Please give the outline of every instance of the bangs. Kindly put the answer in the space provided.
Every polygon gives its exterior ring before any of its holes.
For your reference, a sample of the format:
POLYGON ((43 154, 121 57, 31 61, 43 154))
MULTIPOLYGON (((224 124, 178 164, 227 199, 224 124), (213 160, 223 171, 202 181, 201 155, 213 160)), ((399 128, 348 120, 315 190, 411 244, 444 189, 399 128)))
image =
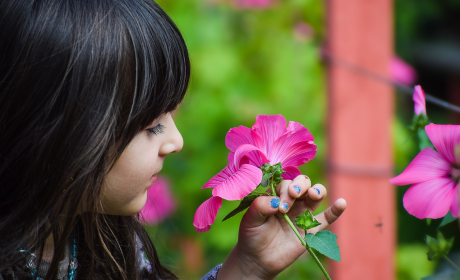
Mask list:
POLYGON ((120 17, 123 21, 125 32, 123 40, 122 67, 120 86, 123 101, 121 120, 125 120, 125 127, 124 132, 131 136, 150 125, 154 120, 163 114, 173 111, 182 101, 188 86, 190 74, 190 63, 187 49, 184 41, 178 29, 169 17, 152 1, 141 1, 129 6, 122 6, 127 9, 120 12, 124 13, 120 17), (142 7, 134 7, 139 4, 142 7))

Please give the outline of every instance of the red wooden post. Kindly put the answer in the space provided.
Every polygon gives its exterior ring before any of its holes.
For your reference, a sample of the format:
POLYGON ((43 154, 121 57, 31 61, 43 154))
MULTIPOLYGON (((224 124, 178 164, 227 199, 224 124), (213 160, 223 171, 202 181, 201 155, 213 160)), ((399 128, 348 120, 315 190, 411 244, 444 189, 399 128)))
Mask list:
POLYGON ((389 65, 393 52, 392 11, 392 1, 384 0, 328 0, 328 53, 331 59, 328 81, 329 91, 328 134, 329 162, 329 177, 330 195, 332 199, 343 197, 348 201, 348 208, 342 218, 333 225, 333 231, 337 234, 342 256, 342 263, 330 262, 332 280, 355 280, 359 279, 386 280, 395 279, 394 265, 395 243, 395 188, 389 182, 392 172, 391 125, 393 115, 393 90, 390 86, 352 70, 347 63, 356 65, 388 78, 389 65))

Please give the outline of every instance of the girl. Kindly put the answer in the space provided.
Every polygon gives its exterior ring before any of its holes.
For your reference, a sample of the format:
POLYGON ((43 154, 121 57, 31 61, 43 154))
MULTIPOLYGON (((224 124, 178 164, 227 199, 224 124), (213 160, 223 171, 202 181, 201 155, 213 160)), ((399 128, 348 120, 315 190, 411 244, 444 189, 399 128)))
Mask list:
MULTIPOLYGON (((177 279, 170 271, 161 265, 153 245, 138 220, 137 214, 145 204, 148 187, 153 184, 167 154, 182 150, 183 141, 170 114, 183 99, 189 81, 190 67, 187 49, 177 27, 152 0, 0 0, 0 279, 177 279)), ((205 278, 214 280, 218 271, 218 279, 272 279, 303 253, 304 249, 278 213, 283 212, 266 197, 259 197, 244 216, 240 229, 239 242, 222 265, 205 278)), ((310 181, 302 175, 292 181, 283 181, 278 190, 281 204, 285 202, 299 210, 316 209, 326 194, 324 187, 316 186, 321 192, 309 191, 310 181)), ((340 200, 317 217, 324 226, 335 221, 345 208, 345 202, 340 200)))

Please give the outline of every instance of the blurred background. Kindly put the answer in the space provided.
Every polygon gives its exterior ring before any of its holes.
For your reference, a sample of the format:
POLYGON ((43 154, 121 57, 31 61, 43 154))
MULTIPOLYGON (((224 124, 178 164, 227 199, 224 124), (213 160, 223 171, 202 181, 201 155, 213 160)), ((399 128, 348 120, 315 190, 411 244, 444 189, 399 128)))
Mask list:
MULTIPOLYGON (((229 129, 241 125, 252 127, 258 114, 281 114, 288 120, 299 122, 306 126, 314 136, 318 151, 316 158, 299 169, 314 182, 326 184, 327 157, 327 86, 327 54, 323 51, 327 36, 327 1, 309 0, 157 0, 159 4, 179 27, 188 46, 192 64, 192 76, 188 93, 175 115, 176 124, 184 139, 184 147, 181 153, 170 155, 165 163, 163 175, 168 183, 169 212, 160 219, 153 219, 147 227, 164 264, 172 270, 182 279, 199 279, 217 264, 222 263, 237 241, 238 227, 242 213, 222 223, 223 217, 237 206, 238 202, 224 202, 210 231, 203 233, 196 233, 192 224, 194 213, 198 206, 211 195, 211 189, 200 189, 210 178, 226 167, 228 150, 225 146, 225 136, 229 129)), ((460 105, 460 0, 393 0, 394 58, 388 66, 388 78, 378 81, 389 85, 393 82, 411 87, 420 83, 426 92, 456 105, 460 105)), ((396 218, 395 279, 419 279, 435 272, 438 263, 426 261, 425 234, 435 235, 437 220, 430 224, 409 215, 402 206, 402 197, 407 187, 396 187, 396 218)), ((395 115, 392 122, 394 173, 399 174, 418 152, 417 144, 408 129, 413 117, 413 105, 411 93, 394 87, 395 115)), ((323 275, 306 253, 293 265, 279 275, 278 279, 323 279, 323 275)), ((433 122, 460 124, 460 115, 428 103, 428 115, 433 122)), ((453 252, 460 249, 457 239, 453 252)), ((377 40, 379 34, 370 34, 377 40)))

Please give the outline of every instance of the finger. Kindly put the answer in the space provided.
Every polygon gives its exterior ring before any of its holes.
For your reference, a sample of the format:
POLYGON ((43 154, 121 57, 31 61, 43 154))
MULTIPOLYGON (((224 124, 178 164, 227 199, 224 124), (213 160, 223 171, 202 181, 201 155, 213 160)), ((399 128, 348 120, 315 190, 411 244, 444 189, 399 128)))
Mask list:
POLYGON ((311 186, 311 181, 309 177, 304 175, 298 175, 292 182, 288 190, 289 192, 289 196, 293 197, 294 198, 300 198, 304 197, 311 186))
MULTIPOLYGON (((279 183, 279 184, 275 186, 275 191, 278 196, 280 195, 282 187, 284 189, 286 189, 292 181, 290 180, 284 180, 279 183)), ((271 194, 270 188, 266 191, 270 191, 271 194)))
POLYGON ((254 200, 248 210, 243 217, 241 225, 247 228, 257 227, 265 223, 268 217, 278 213, 279 203, 280 202, 279 197, 265 196, 260 196, 254 200))
POLYGON ((304 203, 306 208, 308 209, 313 213, 320 205, 323 201, 324 199, 327 195, 327 191, 325 187, 323 185, 319 184, 315 184, 314 186, 308 189, 308 192, 304 199, 304 203))
POLYGON ((311 186, 311 182, 309 178, 303 175, 299 175, 292 181, 283 181, 280 185, 280 213, 287 213, 297 198, 305 196, 311 186))
POLYGON ((347 206, 346 200, 342 198, 338 198, 331 206, 321 213, 315 216, 315 219, 321 223, 321 225, 312 229, 307 232, 309 233, 315 233, 324 229, 329 225, 336 221, 345 210, 347 206))

